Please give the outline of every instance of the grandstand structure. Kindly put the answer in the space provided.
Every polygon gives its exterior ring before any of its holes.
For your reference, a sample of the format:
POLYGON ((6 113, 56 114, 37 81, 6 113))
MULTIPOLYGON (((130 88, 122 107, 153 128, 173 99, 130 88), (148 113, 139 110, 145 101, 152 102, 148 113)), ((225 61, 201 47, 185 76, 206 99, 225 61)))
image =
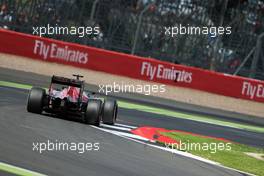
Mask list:
POLYGON ((33 30, 32 27, 39 26, 53 25, 64 26, 96 26, 100 28, 100 34, 82 37, 71 35, 44 35, 47 37, 63 40, 125 53, 154 58, 170 62, 212 70, 264 80, 264 0, 153 0, 0 0, 0 27, 21 32, 32 34, 33 30), (164 27, 169 26, 178 27, 179 25, 201 27, 231 27, 232 34, 226 35, 219 35, 212 37, 212 34, 204 35, 176 35, 172 37, 165 34, 164 27))

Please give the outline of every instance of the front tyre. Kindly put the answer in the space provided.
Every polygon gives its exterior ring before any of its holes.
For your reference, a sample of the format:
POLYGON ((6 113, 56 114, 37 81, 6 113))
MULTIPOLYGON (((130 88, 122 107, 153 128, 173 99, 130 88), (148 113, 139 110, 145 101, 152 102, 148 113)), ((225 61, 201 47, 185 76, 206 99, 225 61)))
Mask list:
POLYGON ((116 100, 112 100, 108 99, 110 100, 105 100, 103 109, 103 113, 102 120, 104 124, 113 125, 115 124, 116 119, 117 115, 118 107, 116 100))
POLYGON ((100 117, 101 107, 101 102, 100 100, 96 100, 90 99, 92 100, 88 100, 87 105, 86 112, 84 116, 84 122, 88 124, 98 126, 100 125, 100 119, 101 121, 100 117))
POLYGON ((44 102, 45 94, 45 90, 41 88, 32 88, 30 91, 29 96, 28 94, 27 111, 30 112, 40 114, 42 113, 44 102))

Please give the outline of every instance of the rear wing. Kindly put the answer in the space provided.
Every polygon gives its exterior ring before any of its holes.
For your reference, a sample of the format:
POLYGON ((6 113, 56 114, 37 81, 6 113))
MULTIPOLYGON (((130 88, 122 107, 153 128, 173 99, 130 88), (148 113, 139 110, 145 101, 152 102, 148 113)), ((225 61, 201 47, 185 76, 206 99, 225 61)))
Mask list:
POLYGON ((63 77, 61 77, 53 75, 51 81, 51 83, 53 83, 65 85, 77 87, 82 88, 84 84, 84 81, 77 80, 75 79, 71 79, 63 77))

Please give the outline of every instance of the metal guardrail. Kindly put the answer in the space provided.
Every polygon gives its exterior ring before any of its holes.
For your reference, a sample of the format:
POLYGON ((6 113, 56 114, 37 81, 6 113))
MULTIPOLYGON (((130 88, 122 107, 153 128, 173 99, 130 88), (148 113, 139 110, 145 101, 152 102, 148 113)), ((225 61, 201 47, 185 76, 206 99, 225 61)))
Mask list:
POLYGON ((56 35, 47 37, 93 46, 126 53, 130 53, 146 57, 152 57, 158 59, 176 63, 208 69, 213 69, 217 71, 262 79, 264 79, 263 43, 263 39, 257 43, 258 37, 264 30, 264 4, 260 1, 241 1, 237 2, 229 0, 194 1, 190 0, 119 0, 112 1, 108 0, 4 0, 0 0, 0 26, 13 30, 28 33, 32 33, 32 26, 40 25, 53 24, 68 26, 100 26, 100 35, 81 38, 74 36, 64 36, 56 35), (169 37, 164 34, 164 26, 177 26, 181 24, 193 26, 228 26, 232 27, 232 35, 213 38, 209 35, 179 35, 175 37, 169 37), (252 47, 256 48, 253 55, 252 47))

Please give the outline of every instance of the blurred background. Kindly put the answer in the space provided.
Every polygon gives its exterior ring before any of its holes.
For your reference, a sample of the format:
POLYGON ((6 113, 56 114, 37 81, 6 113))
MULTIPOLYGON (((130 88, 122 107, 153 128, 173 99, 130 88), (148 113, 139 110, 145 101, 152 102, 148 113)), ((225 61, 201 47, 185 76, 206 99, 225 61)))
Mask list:
POLYGON ((100 34, 95 36, 88 36, 81 38, 77 36, 63 35, 44 36, 65 41, 73 42, 105 49, 152 58, 184 65, 197 67, 210 70, 264 80, 264 4, 263 0, 0 0, 0 27, 24 33, 33 33, 32 26, 46 26, 46 24, 64 26, 87 26, 100 27, 100 34), (179 26, 179 24, 193 26, 215 26, 232 27, 232 35, 220 35, 215 38, 210 35, 179 35, 172 37, 165 35, 164 26, 179 26))

